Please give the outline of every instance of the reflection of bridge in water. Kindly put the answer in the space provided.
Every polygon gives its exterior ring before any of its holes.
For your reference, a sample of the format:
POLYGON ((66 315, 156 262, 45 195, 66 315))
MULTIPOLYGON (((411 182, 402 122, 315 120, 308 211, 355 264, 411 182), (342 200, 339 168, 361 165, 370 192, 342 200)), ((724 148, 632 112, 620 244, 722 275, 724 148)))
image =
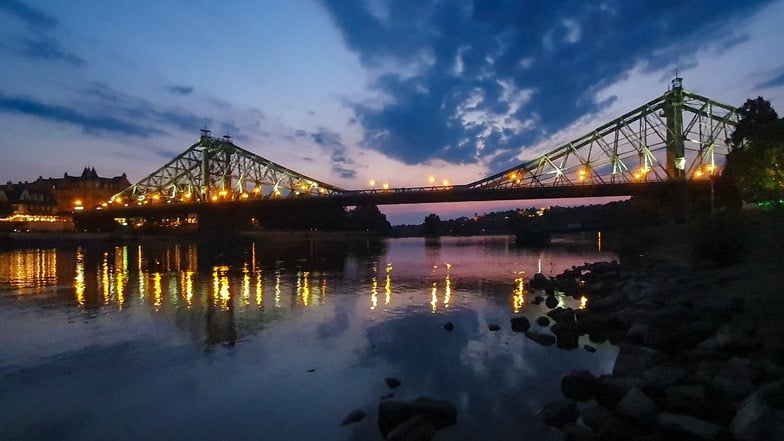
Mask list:
POLYGON ((348 206, 450 202, 666 194, 681 188, 707 192, 713 180, 720 172, 729 149, 728 140, 739 116, 736 109, 683 89, 680 77, 676 78, 666 93, 572 141, 568 142, 541 156, 494 175, 468 184, 424 187, 348 190, 319 181, 277 164, 233 144, 231 137, 213 138, 206 129, 197 143, 159 169, 115 196, 99 210, 77 213, 77 220, 85 222, 138 217, 168 217, 217 228, 250 219, 266 209, 328 205, 348 206))

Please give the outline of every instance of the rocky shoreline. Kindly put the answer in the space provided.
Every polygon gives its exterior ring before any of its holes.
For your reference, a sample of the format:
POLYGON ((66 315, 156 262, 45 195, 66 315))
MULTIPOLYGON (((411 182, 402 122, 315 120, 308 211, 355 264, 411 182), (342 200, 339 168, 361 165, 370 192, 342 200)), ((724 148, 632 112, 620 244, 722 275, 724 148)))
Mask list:
MULTIPOLYGON (((677 264, 662 262, 631 270, 615 262, 600 262, 573 268, 550 280, 538 274, 530 283, 532 290, 541 290, 550 300, 557 291, 576 298, 587 297, 587 307, 583 309, 553 307, 547 314, 554 323, 550 328, 558 346, 565 349, 575 348, 579 337, 587 335, 592 342, 609 341, 620 348, 612 374, 596 376, 586 371, 573 371, 562 379, 561 388, 565 399, 545 405, 538 414, 542 421, 561 430, 566 440, 751 440, 784 439, 784 365, 760 351, 760 342, 731 327, 732 318, 744 309, 744 297, 721 289, 723 283, 749 276, 743 273, 688 269, 677 264)), ((543 344, 553 344, 533 334, 514 317, 511 328, 543 344)))

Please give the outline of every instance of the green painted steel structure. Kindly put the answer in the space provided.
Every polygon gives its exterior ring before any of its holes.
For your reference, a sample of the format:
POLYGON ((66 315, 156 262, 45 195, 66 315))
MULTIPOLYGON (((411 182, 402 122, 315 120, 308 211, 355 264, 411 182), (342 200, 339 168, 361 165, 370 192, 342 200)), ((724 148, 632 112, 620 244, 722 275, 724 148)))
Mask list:
POLYGON ((379 204, 419 203, 426 201, 518 199, 543 194, 549 197, 586 197, 593 191, 607 195, 641 187, 633 184, 709 181, 720 172, 730 148, 728 140, 739 118, 737 109, 683 89, 682 78, 675 78, 667 92, 635 109, 543 155, 481 180, 462 185, 388 189, 346 190, 298 173, 235 145, 229 137, 215 138, 205 129, 197 143, 159 169, 114 197, 109 208, 148 205, 187 205, 219 201, 267 201, 280 199, 327 198, 347 203, 362 201, 379 204), (609 189, 618 184, 618 191, 609 189))

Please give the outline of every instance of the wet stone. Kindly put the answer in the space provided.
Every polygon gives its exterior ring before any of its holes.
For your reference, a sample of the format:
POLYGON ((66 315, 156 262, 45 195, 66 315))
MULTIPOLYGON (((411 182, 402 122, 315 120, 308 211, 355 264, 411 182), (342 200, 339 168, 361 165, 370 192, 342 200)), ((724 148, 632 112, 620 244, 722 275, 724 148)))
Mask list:
POLYGON ((397 379, 393 377, 388 377, 384 379, 385 383, 390 389, 394 389, 400 386, 401 384, 400 380, 397 379))
POLYGON ((489 330, 493 332, 499 331, 500 330, 500 326, 496 324, 490 324, 488 327, 489 330))
POLYGON ((356 423, 364 419, 368 414, 362 410, 357 409, 352 411, 348 413, 341 423, 342 427, 343 426, 350 424, 356 423))
POLYGON ((454 328, 454 324, 450 321, 443 325, 443 328, 448 331, 451 332, 454 328))
POLYGON ((545 424, 556 427, 562 427, 577 420, 579 413, 576 403, 572 400, 560 400, 546 405, 537 412, 537 416, 542 419, 545 424))
POLYGON ((550 322, 550 320, 548 317, 544 316, 541 316, 537 318, 536 322, 539 326, 544 327, 545 327, 549 326, 550 322))
POLYGON ((529 330, 530 326, 530 321, 525 317, 515 317, 510 319, 511 325, 511 329, 515 332, 525 332, 529 330))
POLYGON ((556 337, 551 334, 546 334, 530 330, 525 332, 525 336, 539 344, 544 346, 548 346, 552 345, 556 343, 556 337))

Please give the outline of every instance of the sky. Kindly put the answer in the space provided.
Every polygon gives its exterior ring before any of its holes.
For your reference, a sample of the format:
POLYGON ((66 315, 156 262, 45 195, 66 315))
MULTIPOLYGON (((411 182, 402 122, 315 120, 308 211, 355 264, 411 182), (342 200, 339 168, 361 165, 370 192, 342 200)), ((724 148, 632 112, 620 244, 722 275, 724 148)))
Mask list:
MULTIPOLYGON (((95 167, 101 177, 126 173, 132 183, 144 178, 195 143, 202 127, 218 136, 231 135, 235 143, 265 158, 319 180, 348 189, 370 188, 370 181, 395 187, 427 186, 430 175, 453 184, 468 183, 509 168, 546 152, 664 93, 676 72, 684 78, 684 88, 727 104, 739 106, 747 99, 762 96, 784 113, 783 0, 706 0, 572 1, 546 2, 530 0, 105 0, 0 0, 0 180, 17 182, 80 173, 85 166, 95 167)), ((380 207, 393 223, 419 223, 432 211, 444 218, 522 206, 569 205, 563 201, 508 202, 380 207)))

